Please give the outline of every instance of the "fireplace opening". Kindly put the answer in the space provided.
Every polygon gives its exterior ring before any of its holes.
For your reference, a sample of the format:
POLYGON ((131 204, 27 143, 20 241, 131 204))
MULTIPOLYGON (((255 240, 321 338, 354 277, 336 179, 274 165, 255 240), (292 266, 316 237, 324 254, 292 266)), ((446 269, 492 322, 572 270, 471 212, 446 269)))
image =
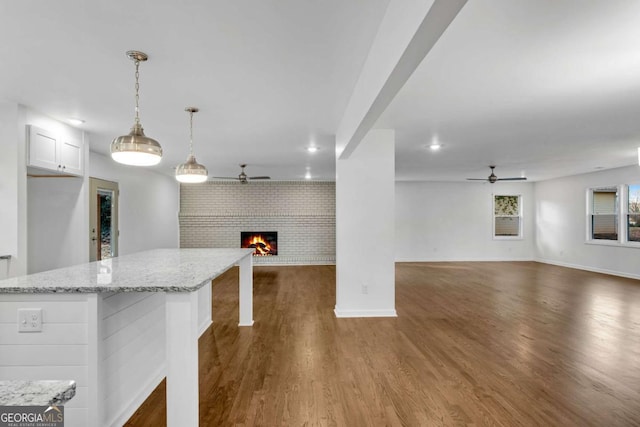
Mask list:
POLYGON ((241 248, 254 248, 254 256, 273 256, 277 255, 277 232, 273 231, 267 232, 241 232, 241 248))

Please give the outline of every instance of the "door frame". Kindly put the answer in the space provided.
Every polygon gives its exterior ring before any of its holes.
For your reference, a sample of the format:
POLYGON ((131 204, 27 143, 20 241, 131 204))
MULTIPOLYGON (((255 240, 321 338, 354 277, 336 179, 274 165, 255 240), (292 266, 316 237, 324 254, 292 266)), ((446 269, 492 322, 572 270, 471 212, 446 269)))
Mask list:
POLYGON ((111 243, 114 257, 118 255, 119 225, 118 216, 119 218, 119 190, 118 183, 97 178, 90 177, 89 212, 90 216, 89 221, 89 253, 91 262, 98 260, 98 251, 97 242, 100 240, 96 237, 98 232, 98 198, 99 190, 104 190, 111 191, 113 195, 112 200, 112 227, 113 233, 111 237, 111 243))

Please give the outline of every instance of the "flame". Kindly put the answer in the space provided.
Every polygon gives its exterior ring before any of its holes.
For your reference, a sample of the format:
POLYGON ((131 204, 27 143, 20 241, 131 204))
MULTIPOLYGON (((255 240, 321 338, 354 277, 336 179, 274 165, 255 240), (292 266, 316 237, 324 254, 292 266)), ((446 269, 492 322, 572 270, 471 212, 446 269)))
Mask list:
POLYGON ((273 255, 274 249, 264 238, 262 235, 256 235, 251 237, 251 238, 247 243, 247 247, 255 249, 254 255, 262 256, 273 255))

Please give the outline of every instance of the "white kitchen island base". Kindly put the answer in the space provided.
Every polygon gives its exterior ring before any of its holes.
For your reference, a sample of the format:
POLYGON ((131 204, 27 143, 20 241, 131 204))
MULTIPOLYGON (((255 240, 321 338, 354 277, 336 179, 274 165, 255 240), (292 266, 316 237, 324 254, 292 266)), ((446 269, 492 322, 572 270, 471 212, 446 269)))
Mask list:
POLYGON ((167 417, 169 426, 198 426, 198 337, 211 322, 211 290, 210 281, 234 265, 240 265, 239 312, 240 325, 252 325, 252 249, 168 249, 145 252, 94 263, 0 281, 0 379, 74 379, 77 384, 76 396, 65 408, 66 426, 118 426, 124 423, 166 375, 167 379, 167 417), (17 333, 17 308, 43 308, 43 332, 17 333))

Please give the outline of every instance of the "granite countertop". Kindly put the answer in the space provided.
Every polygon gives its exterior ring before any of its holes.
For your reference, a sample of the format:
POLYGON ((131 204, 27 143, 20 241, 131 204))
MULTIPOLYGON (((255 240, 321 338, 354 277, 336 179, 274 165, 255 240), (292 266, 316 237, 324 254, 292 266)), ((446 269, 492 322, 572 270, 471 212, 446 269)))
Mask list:
POLYGON ((250 257, 255 249, 222 249, 214 248, 188 249, 158 249, 117 257, 110 259, 13 278, 0 280, 0 293, 89 293, 112 292, 191 292, 197 290, 230 268, 245 257, 250 257))
POLYGON ((59 381, 55 380, 43 381, 13 380, 15 381, 0 381, 0 406, 35 406, 58 405, 63 405, 75 396, 76 389, 76 385, 75 381, 59 381))

